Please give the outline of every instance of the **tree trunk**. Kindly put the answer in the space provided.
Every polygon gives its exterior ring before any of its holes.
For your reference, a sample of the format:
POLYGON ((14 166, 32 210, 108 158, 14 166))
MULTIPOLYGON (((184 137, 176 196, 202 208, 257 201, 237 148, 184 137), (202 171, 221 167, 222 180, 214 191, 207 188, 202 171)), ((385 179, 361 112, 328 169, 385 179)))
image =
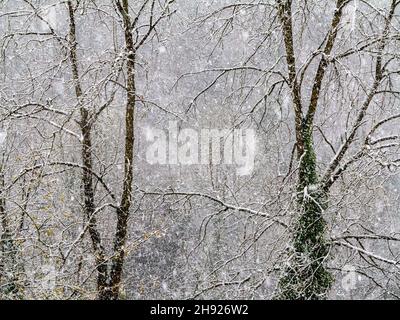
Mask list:
POLYGON ((103 299, 117 300, 119 298, 125 254, 125 248, 127 233, 129 213, 132 203, 133 166, 134 154, 134 143, 135 139, 134 130, 134 121, 136 97, 135 71, 136 51, 131 29, 131 20, 129 14, 129 9, 128 0, 123 0, 122 5, 117 1, 119 12, 123 18, 124 28, 125 42, 127 54, 127 98, 125 120, 125 141, 124 164, 124 176, 121 201, 119 208, 117 210, 117 228, 114 241, 114 247, 110 277, 109 289, 103 299))
POLYGON ((290 259, 284 275, 280 280, 279 285, 280 293, 279 298, 284 299, 291 299, 312 300, 325 298, 326 294, 329 290, 332 284, 333 278, 323 265, 329 251, 329 247, 324 237, 326 225, 323 214, 327 207, 327 191, 322 189, 319 183, 316 168, 316 158, 313 144, 312 129, 305 128, 303 131, 304 152, 300 160, 298 181, 297 188, 297 205, 300 216, 295 229, 293 247, 290 253, 290 259))
POLYGON ((82 135, 81 154, 83 167, 81 179, 83 187, 84 209, 85 216, 88 220, 88 228, 95 256, 97 273, 97 289, 99 298, 101 299, 108 287, 107 279, 108 277, 108 270, 106 262, 104 248, 102 247, 100 234, 97 228, 97 223, 95 215, 95 203, 92 171, 93 173, 91 129, 90 113, 82 104, 82 88, 80 82, 78 67, 76 31, 74 8, 71 1, 68 1, 68 5, 70 22, 69 38, 70 44, 70 57, 72 73, 74 82, 75 92, 80 108, 81 117, 80 122, 80 126, 82 135))
POLYGON ((286 299, 317 299, 324 298, 331 286, 333 279, 329 272, 324 268, 323 263, 328 253, 329 249, 324 237, 326 225, 323 214, 327 207, 328 190, 320 184, 316 166, 316 157, 313 142, 313 134, 314 118, 317 108, 323 80, 328 64, 326 57, 331 54, 338 32, 338 28, 342 17, 345 0, 336 0, 336 6, 323 50, 323 54, 318 65, 312 86, 310 102, 307 113, 303 113, 301 93, 301 86, 298 82, 297 78, 296 59, 294 47, 292 19, 292 1, 286 0, 279 0, 278 5, 278 12, 281 22, 285 46, 290 85, 295 114, 295 123, 297 154, 299 159, 299 173, 297 185, 297 210, 299 214, 299 219, 295 228, 293 244, 288 265, 283 276, 279 282, 279 298, 286 299))

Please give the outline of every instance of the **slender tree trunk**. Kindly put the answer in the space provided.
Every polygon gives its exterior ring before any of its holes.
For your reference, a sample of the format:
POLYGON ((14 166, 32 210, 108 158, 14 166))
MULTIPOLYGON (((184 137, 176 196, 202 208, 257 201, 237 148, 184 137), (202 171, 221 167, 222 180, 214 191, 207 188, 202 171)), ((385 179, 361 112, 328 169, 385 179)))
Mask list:
POLYGON ((129 213, 132 203, 133 166, 134 154, 134 140, 135 142, 134 127, 135 104, 136 98, 135 69, 136 51, 131 29, 131 22, 129 14, 129 6, 127 0, 123 0, 122 5, 117 1, 120 14, 123 18, 125 42, 127 54, 127 98, 125 120, 125 141, 124 164, 124 177, 123 181, 121 202, 117 212, 117 228, 114 241, 114 251, 110 275, 110 284, 109 291, 103 299, 118 300, 121 284, 125 254, 125 248, 127 233, 129 213))
POLYGON ((80 115, 81 113, 80 126, 82 135, 81 152, 83 167, 81 179, 83 187, 84 208, 84 212, 89 224, 88 229, 95 255, 97 274, 97 285, 98 297, 102 299, 108 287, 108 270, 106 262, 104 249, 101 242, 101 237, 97 227, 97 223, 95 215, 95 205, 93 179, 92 147, 90 114, 86 107, 82 106, 82 89, 79 76, 77 52, 76 30, 74 10, 72 1, 68 1, 68 5, 70 22, 69 38, 70 44, 70 59, 76 97, 80 106, 80 115))
POLYGON ((101 242, 101 237, 97 227, 95 212, 95 206, 93 180, 92 174, 93 170, 92 157, 91 123, 90 112, 81 104, 82 94, 82 90, 79 78, 76 38, 76 30, 74 14, 74 8, 71 1, 68 1, 69 14, 70 18, 70 57, 75 88, 76 96, 81 105, 80 109, 81 115, 80 125, 83 139, 82 142, 82 156, 83 166, 88 170, 83 170, 82 175, 82 179, 84 198, 84 206, 85 214, 89 222, 89 231, 96 257, 97 271, 98 276, 97 280, 98 298, 102 300, 115 300, 119 298, 125 254, 124 246, 126 242, 129 213, 132 202, 133 167, 134 149, 134 119, 136 94, 135 79, 135 61, 136 55, 133 38, 131 30, 131 23, 129 15, 128 1, 123 1, 121 6, 119 0, 117 3, 124 22, 125 32, 125 41, 127 53, 127 98, 125 122, 124 178, 123 180, 121 202, 117 209, 117 224, 114 241, 113 250, 113 255, 111 259, 111 269, 108 271, 108 263, 106 263, 105 252, 101 242))

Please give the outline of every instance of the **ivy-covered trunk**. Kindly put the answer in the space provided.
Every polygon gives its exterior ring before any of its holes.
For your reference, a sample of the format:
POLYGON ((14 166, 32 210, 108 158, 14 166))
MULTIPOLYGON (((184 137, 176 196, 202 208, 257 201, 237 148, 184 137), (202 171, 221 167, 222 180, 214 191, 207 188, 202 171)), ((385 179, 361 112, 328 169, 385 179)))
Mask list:
POLYGON ((297 188, 297 208, 299 215, 295 228, 293 246, 290 250, 290 254, 288 263, 285 268, 284 274, 279 283, 280 293, 279 299, 324 299, 331 286, 333 278, 329 272, 324 268, 324 262, 329 250, 328 244, 325 239, 325 233, 326 223, 324 219, 324 212, 327 207, 327 192, 321 189, 319 182, 316 166, 316 158, 313 144, 312 129, 305 128, 303 131, 304 151, 299 163, 299 172, 297 188))
POLYGON ((295 117, 296 144, 299 163, 299 172, 297 184, 297 205, 298 220, 294 229, 293 240, 293 245, 289 253, 289 261, 285 267, 283 275, 279 282, 279 299, 324 299, 331 286, 333 279, 329 272, 325 269, 323 264, 328 253, 329 249, 324 237, 326 225, 324 218, 324 212, 327 207, 327 197, 328 189, 326 184, 319 181, 316 165, 316 158, 313 139, 314 118, 317 110, 324 77, 329 64, 329 57, 332 52, 343 14, 343 10, 348 1, 344 0, 336 0, 336 5, 329 30, 321 47, 321 53, 313 80, 308 108, 304 108, 305 100, 302 96, 302 87, 303 79, 298 77, 298 73, 295 44, 292 9, 293 2, 289 0, 277 0, 278 15, 280 19, 284 41, 288 74, 288 82, 290 86, 295 117))

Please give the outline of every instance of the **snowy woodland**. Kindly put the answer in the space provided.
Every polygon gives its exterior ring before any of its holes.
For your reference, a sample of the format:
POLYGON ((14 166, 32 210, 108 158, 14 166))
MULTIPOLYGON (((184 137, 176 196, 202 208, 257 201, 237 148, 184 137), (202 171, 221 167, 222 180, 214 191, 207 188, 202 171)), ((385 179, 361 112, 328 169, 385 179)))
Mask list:
POLYGON ((0 299, 116 300, 120 299, 400 299, 400 0, 0 0, 0 299), (233 160, 218 145, 236 139, 242 142, 233 160), (254 157, 247 159, 245 171, 237 159, 252 151, 254 157), (211 129, 208 141, 193 138, 211 129), (197 158, 199 144, 203 158, 197 158))

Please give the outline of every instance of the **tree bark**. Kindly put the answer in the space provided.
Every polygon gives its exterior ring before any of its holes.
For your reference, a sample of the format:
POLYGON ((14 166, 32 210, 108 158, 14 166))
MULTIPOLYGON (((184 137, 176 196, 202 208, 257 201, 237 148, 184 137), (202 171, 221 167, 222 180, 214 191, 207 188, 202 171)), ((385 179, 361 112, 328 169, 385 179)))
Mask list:
POLYGON ((101 237, 97 227, 97 223, 95 215, 95 200, 92 171, 93 173, 92 152, 92 147, 90 114, 86 107, 82 105, 82 89, 79 75, 77 51, 76 29, 74 9, 72 1, 68 0, 68 4, 69 16, 70 20, 69 31, 70 50, 69 52, 76 97, 80 106, 80 127, 82 135, 81 151, 82 163, 85 170, 82 170, 81 180, 83 187, 84 209, 85 216, 88 220, 88 228, 95 256, 97 273, 97 285, 98 297, 101 299, 108 287, 108 270, 106 262, 104 249, 101 242, 101 237))
POLYGON ((297 73, 296 69, 291 8, 292 4, 290 0, 279 1, 278 12, 282 25, 290 83, 295 114, 296 145, 299 163, 299 171, 297 185, 297 209, 299 216, 294 232, 293 247, 290 251, 290 259, 283 276, 279 282, 279 299, 319 299, 325 297, 331 286, 333 278, 323 265, 329 251, 329 247, 325 239, 325 232, 326 224, 323 214, 327 207, 328 196, 325 189, 321 188, 316 166, 316 157, 313 139, 314 116, 317 108, 323 80, 328 64, 327 56, 329 56, 333 48, 338 31, 338 27, 341 20, 343 9, 346 0, 337 0, 336 7, 326 40, 322 55, 313 83, 310 102, 306 116, 303 115, 301 98, 300 94, 301 88, 296 79, 297 73))
POLYGON ((313 142, 312 134, 308 129, 307 132, 303 132, 304 146, 304 152, 300 160, 297 190, 298 195, 297 200, 297 206, 299 214, 299 219, 295 228, 293 246, 290 255, 289 263, 286 268, 284 276, 280 279, 279 286, 280 291, 279 298, 283 299, 298 300, 313 300, 325 298, 333 282, 333 276, 324 268, 324 263, 329 251, 329 246, 325 238, 326 223, 324 219, 323 214, 328 205, 328 197, 326 192, 320 188, 318 176, 316 168, 316 157, 313 142))
POLYGON ((103 298, 110 300, 117 300, 119 296, 121 284, 125 254, 125 247, 127 235, 129 213, 132 203, 133 166, 134 154, 134 145, 135 137, 134 130, 136 94, 135 64, 136 58, 136 51, 131 29, 131 20, 129 14, 129 5, 127 0, 123 0, 121 5, 120 1, 116 1, 119 12, 123 18, 125 43, 127 54, 127 96, 125 120, 125 140, 124 163, 124 175, 121 200, 117 213, 117 227, 114 240, 113 255, 110 276, 110 280, 108 292, 103 298))

